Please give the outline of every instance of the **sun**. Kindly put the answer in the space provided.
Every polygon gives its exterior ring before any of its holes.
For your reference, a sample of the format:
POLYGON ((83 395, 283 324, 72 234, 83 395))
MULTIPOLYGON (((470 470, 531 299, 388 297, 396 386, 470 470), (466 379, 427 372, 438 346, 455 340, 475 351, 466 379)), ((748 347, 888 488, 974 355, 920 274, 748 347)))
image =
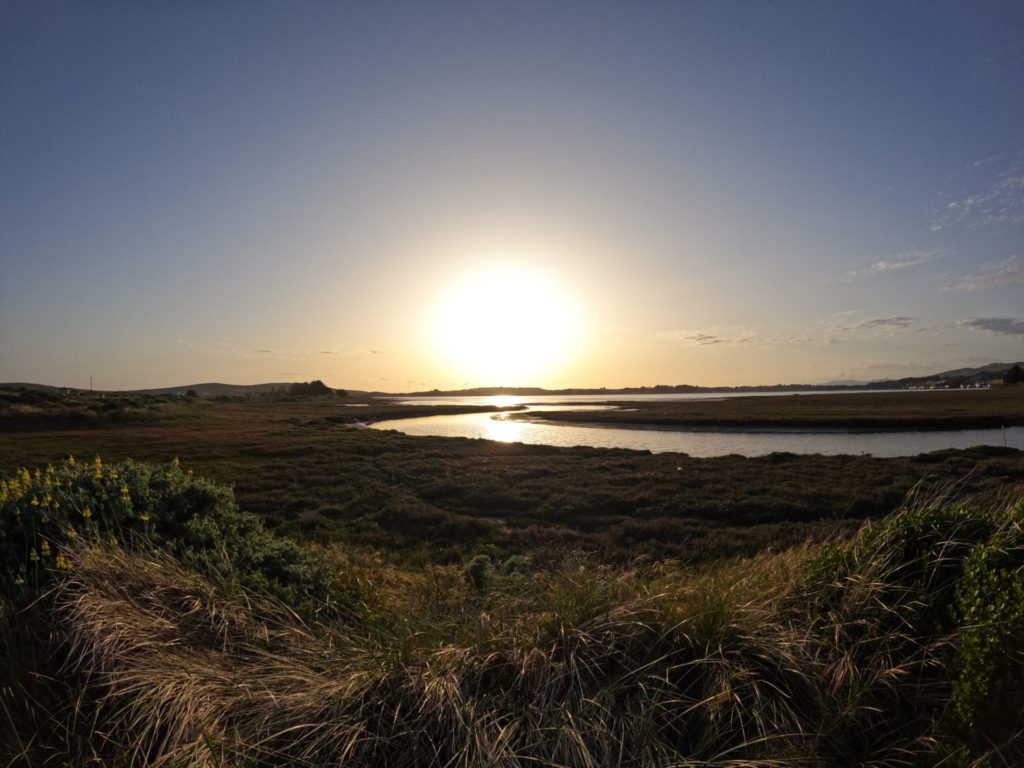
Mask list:
POLYGON ((504 264, 471 272, 449 286, 435 307, 430 333, 433 345, 441 361, 452 374, 480 386, 512 386, 535 385, 556 373, 574 352, 579 341, 580 313, 573 296, 542 270, 504 264))

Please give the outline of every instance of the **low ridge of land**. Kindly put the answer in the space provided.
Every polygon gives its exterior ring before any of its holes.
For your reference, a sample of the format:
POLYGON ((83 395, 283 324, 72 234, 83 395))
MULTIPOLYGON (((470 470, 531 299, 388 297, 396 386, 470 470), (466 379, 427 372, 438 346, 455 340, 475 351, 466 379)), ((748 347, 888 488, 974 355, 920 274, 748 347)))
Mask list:
POLYGON ((624 427, 654 427, 684 429, 826 429, 880 431, 976 429, 1024 425, 1024 386, 1001 386, 983 390, 943 390, 876 393, 872 392, 796 395, 772 397, 735 397, 716 400, 658 401, 609 401, 615 408, 607 410, 525 412, 511 417, 552 422, 624 427))

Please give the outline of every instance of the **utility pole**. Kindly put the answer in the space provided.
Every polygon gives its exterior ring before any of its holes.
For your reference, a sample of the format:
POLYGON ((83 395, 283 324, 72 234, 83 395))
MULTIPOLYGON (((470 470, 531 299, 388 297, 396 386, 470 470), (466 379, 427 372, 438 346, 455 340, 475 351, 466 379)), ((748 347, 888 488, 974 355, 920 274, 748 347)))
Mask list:
POLYGON ((90 393, 94 392, 93 391, 93 378, 94 377, 90 376, 90 393))

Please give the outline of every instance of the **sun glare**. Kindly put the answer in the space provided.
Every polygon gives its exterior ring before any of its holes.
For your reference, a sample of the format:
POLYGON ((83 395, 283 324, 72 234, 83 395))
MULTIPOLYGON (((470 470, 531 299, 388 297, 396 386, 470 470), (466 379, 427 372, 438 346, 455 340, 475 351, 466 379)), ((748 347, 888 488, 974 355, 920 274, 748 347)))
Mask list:
POLYGON ((536 384, 554 374, 572 353, 578 341, 580 320, 578 309, 570 294, 542 272, 519 267, 503 266, 475 272, 456 282, 443 297, 436 308, 431 334, 439 356, 454 376, 462 377, 476 385, 511 386, 536 384))

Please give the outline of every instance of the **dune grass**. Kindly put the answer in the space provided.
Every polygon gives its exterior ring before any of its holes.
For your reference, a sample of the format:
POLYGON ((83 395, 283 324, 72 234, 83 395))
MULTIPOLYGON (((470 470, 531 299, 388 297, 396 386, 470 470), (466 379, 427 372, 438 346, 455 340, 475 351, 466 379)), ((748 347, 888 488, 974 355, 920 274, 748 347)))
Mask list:
MULTIPOLYGON (((388 566, 372 551, 345 549, 310 553, 344 574, 299 611, 268 579, 243 577, 247 567, 220 536, 223 559, 189 556, 164 523, 159 541, 143 529, 118 536, 67 525, 46 529, 52 560, 32 591, 8 581, 4 589, 0 650, 4 658, 0 719, 5 764, 412 766, 612 766, 1015 765, 1024 759, 1024 623, 1019 598, 1024 588, 1024 498, 981 504, 952 491, 910 498, 888 518, 865 526, 855 538, 692 568, 668 562, 611 566, 571 550, 542 562, 524 556, 420 568, 388 566), (317 604, 351 594, 356 584, 360 611, 320 611, 317 604)), ((121 495, 106 500, 72 469, 56 468, 50 483, 69 482, 112 515, 121 495)), ((24 534, 12 511, 34 514, 21 487, 3 505, 5 538, 24 534)), ((213 516, 213 531, 235 525, 213 516)))

